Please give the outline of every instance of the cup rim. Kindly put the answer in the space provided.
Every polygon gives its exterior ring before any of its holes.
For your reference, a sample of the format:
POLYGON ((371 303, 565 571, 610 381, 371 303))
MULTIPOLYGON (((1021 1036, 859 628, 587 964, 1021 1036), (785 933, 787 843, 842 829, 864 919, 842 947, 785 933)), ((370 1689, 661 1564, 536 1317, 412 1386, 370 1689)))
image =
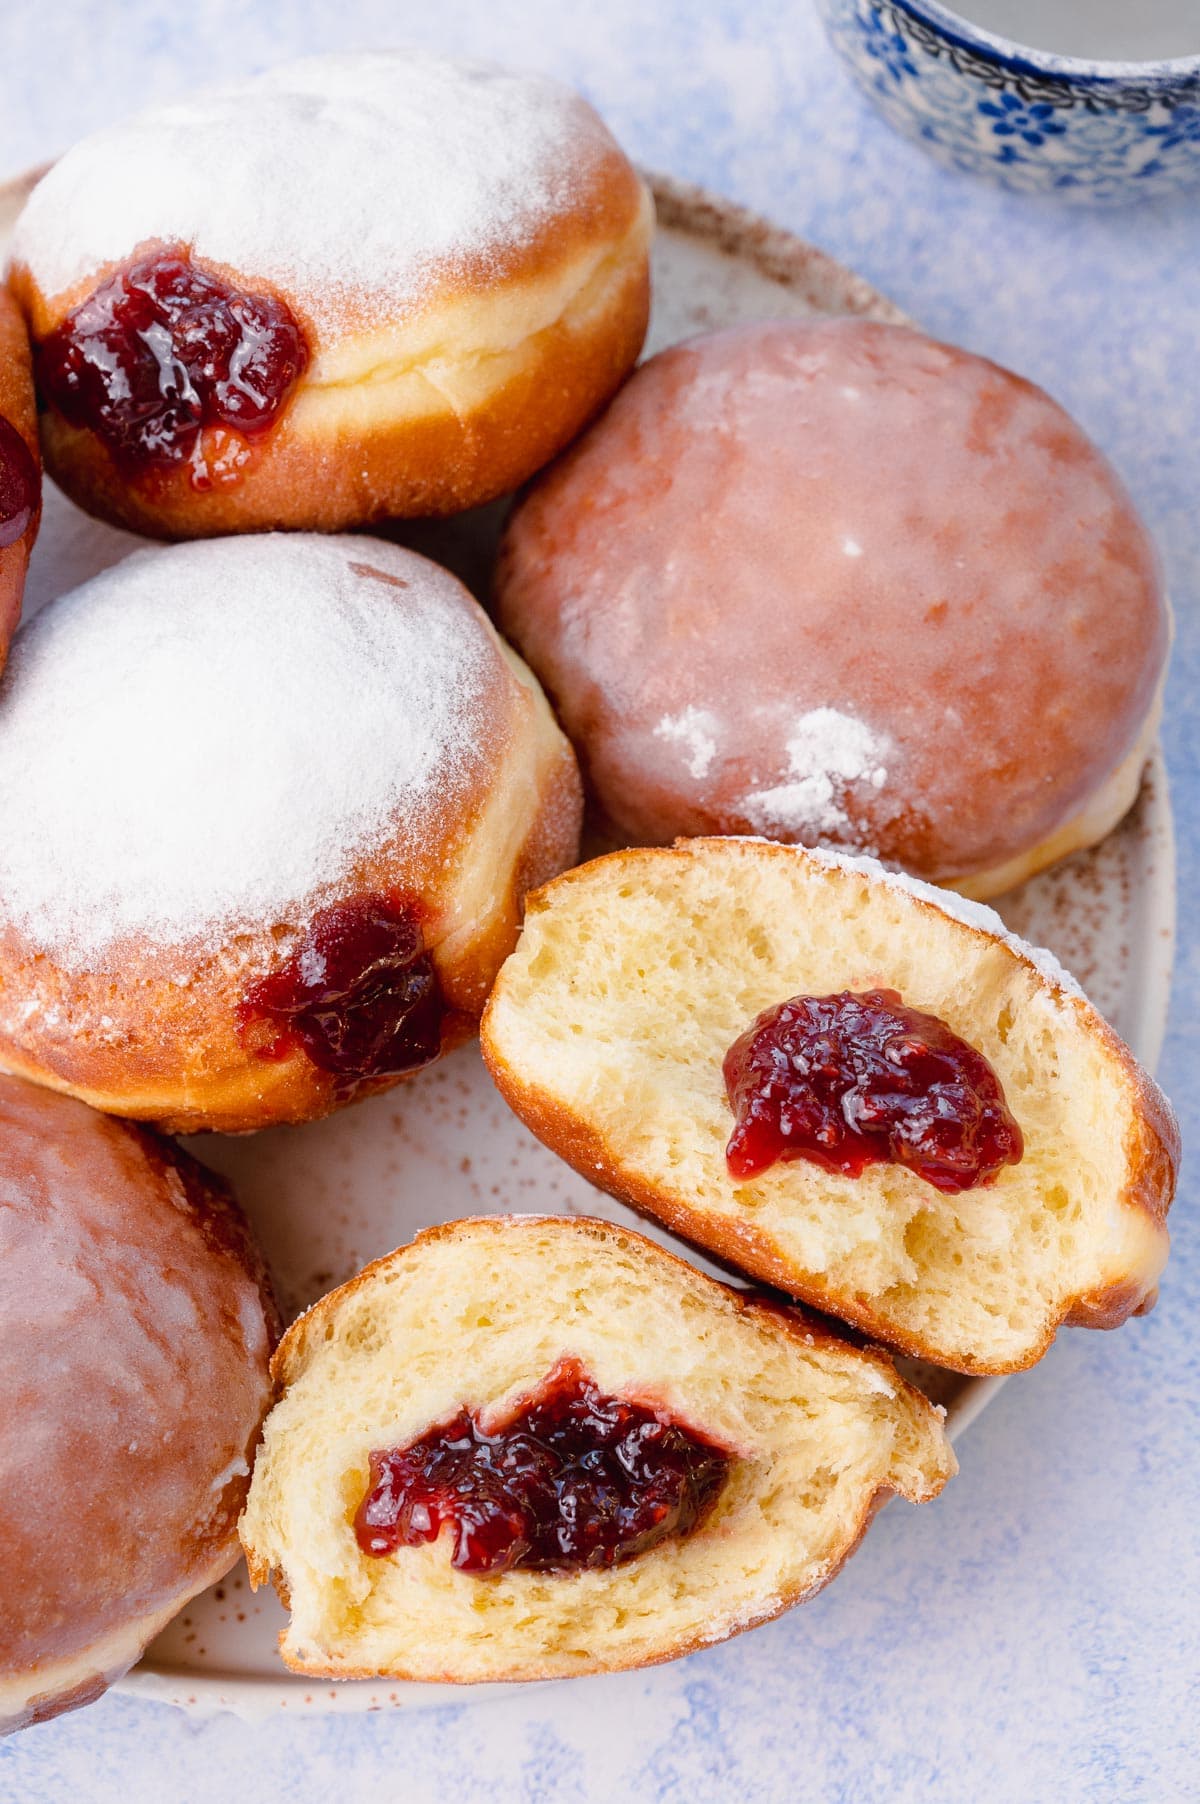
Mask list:
POLYGON ((1188 76, 1200 78, 1200 51, 1177 58, 1140 61, 1077 58, 1054 52, 1041 50, 987 30, 935 0, 889 0, 896 9, 937 30, 945 39, 969 51, 982 51, 1020 73, 1063 78, 1083 77, 1115 84, 1123 83, 1164 85, 1188 76))

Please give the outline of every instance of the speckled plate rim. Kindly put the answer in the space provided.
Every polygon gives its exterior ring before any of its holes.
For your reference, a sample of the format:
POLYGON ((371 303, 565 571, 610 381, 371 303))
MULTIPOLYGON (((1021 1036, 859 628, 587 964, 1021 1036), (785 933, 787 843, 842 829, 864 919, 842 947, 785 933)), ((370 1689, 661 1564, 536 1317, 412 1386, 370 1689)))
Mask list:
MULTIPOLYGON (((821 310, 866 315, 896 324, 910 324, 908 316, 864 279, 826 253, 751 210, 691 183, 648 171, 661 229, 695 237, 732 260, 751 265, 764 277, 821 310)), ((370 1681, 321 1682, 280 1670, 277 1676, 219 1676, 154 1658, 152 1652, 111 1688, 125 1694, 167 1703, 201 1716, 230 1711, 250 1721, 282 1711, 362 1713, 390 1709, 431 1709, 454 1701, 486 1701, 520 1689, 511 1685, 452 1686, 370 1681)), ((1175 851, 1167 778, 1159 746, 1147 765, 1137 809, 1146 866, 1154 878, 1140 892, 1141 943, 1127 989, 1130 1005, 1122 1026, 1126 1039, 1146 1068, 1153 1071, 1161 1051, 1169 1004, 1175 928, 1175 851)), ((968 1382, 951 1408, 948 1424, 951 1440, 958 1440, 1008 1380, 995 1376, 968 1382)), ((4 244, 21 204, 48 164, 0 185, 0 247, 4 244)))

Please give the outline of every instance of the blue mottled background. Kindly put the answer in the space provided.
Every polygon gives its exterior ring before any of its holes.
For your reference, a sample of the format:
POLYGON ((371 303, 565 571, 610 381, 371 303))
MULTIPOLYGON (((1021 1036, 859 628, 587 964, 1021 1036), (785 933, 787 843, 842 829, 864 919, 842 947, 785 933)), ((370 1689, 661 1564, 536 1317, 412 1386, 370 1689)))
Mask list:
MULTIPOLYGON (((432 1712, 245 1724, 112 1697, 0 1748, 0 1799, 18 1801, 270 1798, 426 1801, 789 1800, 1149 1801, 1200 1798, 1197 1502, 1200 1470, 1194 1329, 1200 1279, 1194 1199, 1186 1178, 1175 1218, 1176 1251, 1157 1312, 1114 1336, 1068 1334, 1034 1373, 1010 1384, 962 1445, 963 1473, 933 1509, 890 1508, 839 1582, 806 1608, 746 1638, 668 1668, 432 1712)), ((878 123, 829 56, 808 4, 533 0, 329 1, 180 0, 5 0, 0 170, 20 171, 133 106, 307 50, 413 42, 549 69, 586 90, 639 161, 709 185, 776 218, 854 265, 932 330, 1001 359, 1050 387, 1116 460, 1156 532, 1169 568, 1179 621, 1166 734, 1180 840, 1182 942, 1163 1076, 1190 1134, 1199 1125, 1194 1059, 1200 1025, 1195 892, 1200 805, 1197 436, 1200 327, 1200 201, 1194 197, 1090 216, 941 173, 878 123)))

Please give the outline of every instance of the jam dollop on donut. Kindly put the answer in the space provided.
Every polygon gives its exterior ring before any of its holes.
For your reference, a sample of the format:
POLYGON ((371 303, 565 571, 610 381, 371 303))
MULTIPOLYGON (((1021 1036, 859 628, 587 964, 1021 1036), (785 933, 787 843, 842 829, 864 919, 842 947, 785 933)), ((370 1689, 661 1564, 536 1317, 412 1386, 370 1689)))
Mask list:
POLYGON ((454 1527, 453 1566, 464 1572, 493 1575, 516 1569, 560 1571, 612 1566, 635 1557, 670 1536, 685 1537, 712 1506, 727 1475, 731 1456, 677 1423, 639 1405, 602 1393, 577 1359, 564 1359, 507 1421, 487 1431, 468 1409, 403 1448, 370 1454, 370 1484, 355 1516, 355 1534, 364 1554, 382 1556, 436 1539, 444 1523, 454 1527))
POLYGON ((752 1179, 781 1160, 804 1158, 831 1171, 857 1177, 871 1163, 896 1163, 908 1167, 940 1191, 953 1194, 989 1182, 1004 1165, 1018 1163, 1024 1151, 1021 1130, 1008 1109, 1000 1081, 988 1060, 935 1016, 905 1005, 897 991, 879 989, 819 997, 799 996, 763 1011, 727 1052, 722 1071, 736 1124, 726 1150, 727 1167, 735 1179, 752 1179))
POLYGON ((352 1090, 359 1081, 409 1072, 435 1059, 440 1049, 443 1004, 436 972, 424 946, 417 909, 403 899, 368 894, 319 910, 283 967, 249 986, 238 1010, 238 1034, 262 1058, 284 1058, 299 1044, 315 1066, 336 1076, 339 1089, 352 1090))
POLYGON ((12 545, 23 536, 37 510, 40 491, 40 479, 34 460, 21 436, 6 418, 0 415, 0 550, 12 545))
POLYGON ((244 292, 194 266, 182 247, 142 258, 112 275, 68 316, 37 348, 37 375, 42 392, 72 425, 93 430, 126 474, 191 462, 191 484, 199 490, 237 477, 246 443, 262 437, 274 424, 309 360, 309 347, 301 327, 285 304, 269 294, 244 292))

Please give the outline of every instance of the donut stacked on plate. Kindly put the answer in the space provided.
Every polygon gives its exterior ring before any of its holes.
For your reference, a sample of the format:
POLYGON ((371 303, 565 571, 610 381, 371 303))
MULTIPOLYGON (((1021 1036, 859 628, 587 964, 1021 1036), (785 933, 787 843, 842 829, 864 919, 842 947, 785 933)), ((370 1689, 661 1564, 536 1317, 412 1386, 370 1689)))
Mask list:
POLYGON ((278 1325, 260 1254, 224 1183, 171 1143, 18 1079, 0 1076, 0 1450, 0 1734, 89 1701, 135 1661, 148 1640, 197 1593, 223 1576, 238 1556, 236 1526, 270 1390, 268 1363, 278 1325))
POLYGON ((1009 1372, 1037 1360, 1063 1322, 1110 1327, 1153 1302, 1179 1146, 1167 1103, 1062 971, 926 879, 989 896, 1106 834, 1132 803, 1156 724, 1169 623, 1153 549, 1115 473, 1049 397, 994 365, 903 328, 853 320, 762 321, 671 348, 631 375, 648 324, 649 192, 588 105, 549 81, 411 53, 314 58, 100 133, 69 152, 36 188, 17 226, 0 318, 0 658, 16 621, 41 498, 31 366, 47 470, 74 501, 107 521, 184 544, 140 551, 51 603, 18 634, 0 695, 0 1274, 8 1417, 0 1442, 0 1722, 24 1724, 97 1694, 180 1604, 228 1566, 237 1511, 253 1579, 271 1574, 294 1612, 282 1653, 301 1672, 463 1680, 559 1676, 665 1659, 773 1616, 832 1577, 887 1492, 928 1500, 955 1470, 940 1414, 882 1352, 778 1299, 735 1293, 631 1232, 597 1222, 500 1218, 455 1223, 370 1266, 290 1329, 271 1364, 276 1400, 252 1474, 275 1317, 248 1231, 216 1179, 144 1128, 238 1132, 306 1122, 414 1076, 476 1030, 501 1093, 531 1129, 593 1181, 735 1267, 901 1350, 964 1372, 1009 1372), (496 620, 440 565, 360 529, 472 509, 533 480, 509 515, 494 576, 496 620), (576 870, 585 784, 599 828, 626 848, 576 870))
POLYGON ((646 188, 588 104, 551 81, 408 52, 312 57, 187 103, 161 108, 85 140, 40 182, 15 230, 10 277, 35 339, 48 468, 70 495, 88 509, 154 536, 196 536, 275 527, 338 529, 391 517, 455 512, 512 490, 562 448, 609 397, 638 356, 648 319, 652 207, 646 188))
POLYGON ((8 1067, 109 1110, 180 1131, 239 1131, 312 1118, 417 1071, 473 1031, 499 965, 515 942, 524 890, 571 864, 578 844, 580 799, 574 759, 535 681, 448 571, 375 538, 292 534, 237 537, 138 553, 40 612, 19 636, 0 703, 0 764, 11 777, 0 793, 0 1059, 8 1067))
POLYGON ((537 483, 508 522, 496 579, 498 619, 544 681, 577 748, 598 805, 621 840, 663 844, 680 835, 735 832, 862 853, 976 896, 993 896, 1108 833, 1132 805, 1157 726, 1169 622, 1154 548, 1116 474, 1070 418, 1039 389, 991 363, 898 326, 840 319, 757 323, 714 334, 660 353, 634 376, 596 427, 537 483))

